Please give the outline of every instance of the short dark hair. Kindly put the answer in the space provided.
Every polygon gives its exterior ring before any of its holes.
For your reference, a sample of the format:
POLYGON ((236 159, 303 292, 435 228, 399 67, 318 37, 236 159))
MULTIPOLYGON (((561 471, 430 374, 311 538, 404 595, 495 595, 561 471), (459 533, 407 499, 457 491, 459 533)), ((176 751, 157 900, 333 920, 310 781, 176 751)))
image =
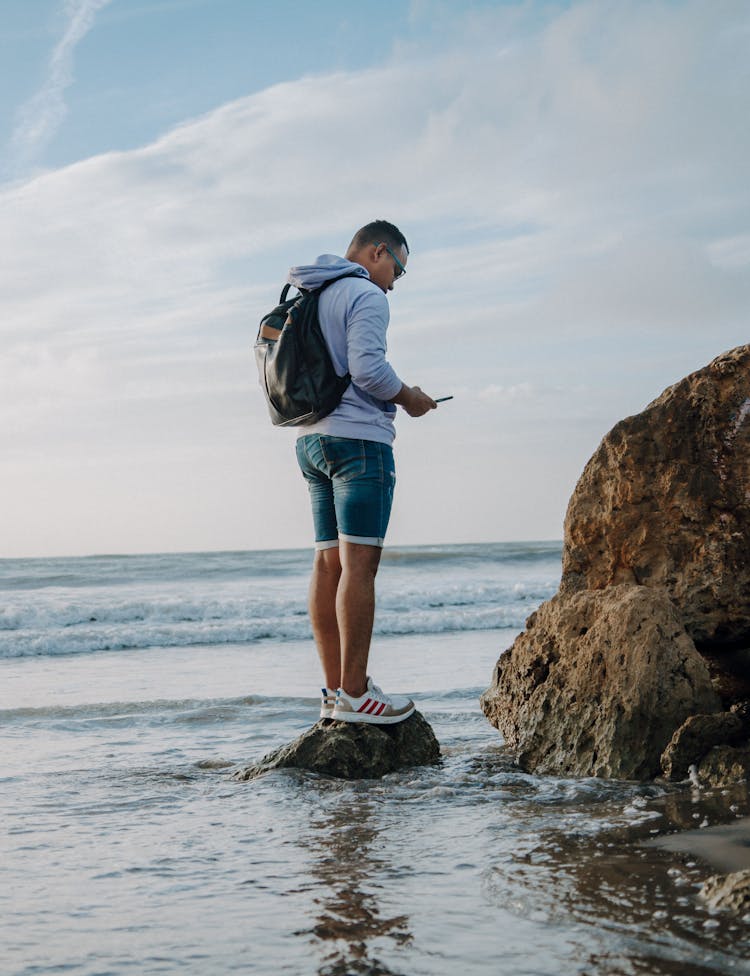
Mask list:
POLYGON ((406 239, 400 230, 393 224, 385 220, 377 220, 367 224, 357 231, 349 246, 349 250, 357 251, 370 244, 386 243, 394 249, 403 246, 408 254, 409 248, 406 239))

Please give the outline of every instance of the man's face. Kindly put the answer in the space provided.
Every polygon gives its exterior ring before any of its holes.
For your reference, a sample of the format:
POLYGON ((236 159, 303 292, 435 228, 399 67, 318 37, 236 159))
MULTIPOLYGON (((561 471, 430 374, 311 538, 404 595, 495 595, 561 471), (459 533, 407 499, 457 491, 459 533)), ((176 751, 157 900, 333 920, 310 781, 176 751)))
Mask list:
POLYGON ((395 281, 404 273, 408 259, 408 253, 404 247, 393 248, 383 243, 373 247, 366 266, 372 281, 385 292, 392 290, 395 281))

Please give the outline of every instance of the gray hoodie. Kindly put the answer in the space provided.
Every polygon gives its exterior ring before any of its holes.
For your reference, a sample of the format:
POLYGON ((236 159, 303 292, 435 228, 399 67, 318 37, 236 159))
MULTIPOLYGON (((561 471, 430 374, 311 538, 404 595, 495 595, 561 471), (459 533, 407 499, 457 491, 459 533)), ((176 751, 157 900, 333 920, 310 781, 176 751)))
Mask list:
POLYGON ((287 280, 294 286, 315 289, 327 281, 345 274, 355 274, 331 285, 321 294, 319 306, 320 324, 338 374, 351 373, 352 381, 338 407, 328 416, 316 424, 299 429, 299 436, 314 433, 391 443, 396 435, 393 420, 397 408, 389 400, 401 390, 402 382, 386 359, 386 333, 389 321, 389 307, 385 293, 371 281, 366 268, 338 256, 325 254, 318 257, 314 264, 292 267, 287 280))

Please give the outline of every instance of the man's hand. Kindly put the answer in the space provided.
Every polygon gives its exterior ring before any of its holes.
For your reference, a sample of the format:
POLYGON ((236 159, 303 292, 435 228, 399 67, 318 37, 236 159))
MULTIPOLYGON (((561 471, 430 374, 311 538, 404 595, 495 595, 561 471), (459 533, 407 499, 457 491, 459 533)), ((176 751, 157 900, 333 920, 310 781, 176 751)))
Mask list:
POLYGON ((432 409, 436 409, 437 405, 435 401, 421 390, 418 386, 410 387, 405 384, 403 384, 398 394, 392 398, 392 402, 401 405, 411 417, 420 417, 432 409))

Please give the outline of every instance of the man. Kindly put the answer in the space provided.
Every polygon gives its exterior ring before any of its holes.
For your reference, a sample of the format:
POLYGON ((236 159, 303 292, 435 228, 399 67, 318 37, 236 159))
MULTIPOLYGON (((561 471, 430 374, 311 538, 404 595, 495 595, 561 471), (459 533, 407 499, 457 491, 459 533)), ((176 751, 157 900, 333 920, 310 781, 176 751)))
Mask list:
POLYGON ((392 223, 378 219, 357 231, 344 258, 322 254, 314 264, 291 268, 288 280, 292 285, 313 290, 332 278, 340 278, 322 292, 319 303, 319 321, 338 374, 350 373, 352 381, 337 409, 316 424, 302 428, 297 443, 297 458, 310 490, 316 545, 309 595, 310 619, 324 675, 320 717, 353 722, 388 724, 405 720, 415 709, 411 699, 387 695, 371 681, 367 669, 375 606, 375 580, 390 514, 395 480, 392 444, 395 434, 393 420, 397 403, 412 417, 422 416, 437 405, 421 388, 404 384, 386 360, 386 332, 389 320, 387 293, 406 270, 409 252, 405 237, 392 223))

